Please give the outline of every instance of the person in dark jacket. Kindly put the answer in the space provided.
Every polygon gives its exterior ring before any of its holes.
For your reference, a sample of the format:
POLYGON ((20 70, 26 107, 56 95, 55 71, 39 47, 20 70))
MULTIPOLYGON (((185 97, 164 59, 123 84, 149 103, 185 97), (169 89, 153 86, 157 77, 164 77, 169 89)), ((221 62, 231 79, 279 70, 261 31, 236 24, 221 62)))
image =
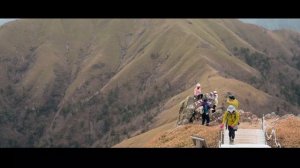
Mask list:
POLYGON ((203 103, 202 104, 203 107, 202 112, 203 112, 202 115, 202 125, 203 125, 205 124, 205 120, 206 122, 206 126, 209 126, 210 119, 209 116, 209 112, 211 107, 210 106, 207 99, 204 99, 203 103))

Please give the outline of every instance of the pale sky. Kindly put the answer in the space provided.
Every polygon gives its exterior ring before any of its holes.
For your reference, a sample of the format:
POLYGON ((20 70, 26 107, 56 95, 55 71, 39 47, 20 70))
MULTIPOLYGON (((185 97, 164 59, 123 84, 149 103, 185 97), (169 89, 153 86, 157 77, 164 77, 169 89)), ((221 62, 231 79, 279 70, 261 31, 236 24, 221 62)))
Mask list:
POLYGON ((12 21, 17 19, 0 19, 0 25, 1 25, 7 22, 12 21))

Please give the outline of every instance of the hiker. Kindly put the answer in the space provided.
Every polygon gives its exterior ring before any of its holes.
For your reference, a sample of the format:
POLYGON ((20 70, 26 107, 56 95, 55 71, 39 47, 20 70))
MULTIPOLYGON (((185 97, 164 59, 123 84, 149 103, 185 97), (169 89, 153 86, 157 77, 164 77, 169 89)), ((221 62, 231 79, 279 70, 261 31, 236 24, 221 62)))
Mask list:
POLYGON ((204 95, 203 93, 203 99, 205 99, 209 100, 209 93, 205 93, 204 95))
POLYGON ((212 92, 210 92, 209 98, 212 100, 214 100, 214 93, 212 92))
POLYGON ((196 88, 194 90, 194 98, 197 100, 202 99, 203 95, 202 93, 201 95, 201 87, 200 83, 197 83, 196 88))
POLYGON ((213 92, 214 96, 215 103, 216 107, 218 103, 218 95, 217 91, 215 91, 213 92))
POLYGON ((234 95, 229 95, 229 97, 226 102, 227 104, 227 106, 232 105, 237 109, 238 109, 239 105, 239 101, 236 99, 234 95))
POLYGON ((239 120, 239 113, 233 105, 229 105, 226 112, 224 114, 222 123, 221 128, 222 130, 224 126, 224 123, 226 123, 226 127, 228 125, 229 134, 230 142, 233 143, 235 136, 235 131, 237 131, 238 124, 239 120))
POLYGON ((212 113, 216 112, 216 107, 218 104, 218 96, 217 91, 214 91, 213 94, 213 99, 214 97, 213 102, 213 108, 212 113))
POLYGON ((206 126, 209 126, 210 119, 209 116, 209 109, 211 108, 209 104, 207 99, 204 99, 203 103, 202 104, 203 108, 202 109, 202 124, 203 126, 206 120, 206 126))
POLYGON ((207 92, 205 98, 207 98, 209 104, 212 104, 213 97, 212 96, 212 92, 208 93, 207 92))

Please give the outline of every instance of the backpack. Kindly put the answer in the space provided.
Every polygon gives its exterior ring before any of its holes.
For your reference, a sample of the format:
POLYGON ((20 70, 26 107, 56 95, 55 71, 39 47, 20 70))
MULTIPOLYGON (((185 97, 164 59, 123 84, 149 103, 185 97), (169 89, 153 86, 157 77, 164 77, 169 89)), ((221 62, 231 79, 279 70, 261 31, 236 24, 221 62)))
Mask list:
POLYGON ((204 104, 203 107, 203 113, 208 113, 209 111, 209 105, 208 104, 204 104))
MULTIPOLYGON (((230 115, 234 115, 235 120, 237 116, 237 112, 235 112, 231 114, 227 114, 230 115)), ((238 130, 238 126, 240 124, 238 121, 238 125, 235 126, 234 127, 233 129, 236 131, 238 130)), ((228 125, 228 123, 227 125, 228 119, 228 115, 227 117, 226 121, 227 119, 226 124, 226 130, 228 125)))

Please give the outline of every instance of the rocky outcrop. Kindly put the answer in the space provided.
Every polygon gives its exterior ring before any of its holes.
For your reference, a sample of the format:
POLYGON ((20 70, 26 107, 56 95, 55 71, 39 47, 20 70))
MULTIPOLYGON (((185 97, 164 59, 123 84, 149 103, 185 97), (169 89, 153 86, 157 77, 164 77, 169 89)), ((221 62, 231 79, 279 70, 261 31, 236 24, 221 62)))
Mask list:
MULTIPOLYGON (((187 97, 187 98, 180 103, 179 115, 178 118, 177 125, 184 125, 190 123, 196 122, 200 122, 201 120, 201 116, 202 106, 194 101, 194 97, 190 96, 187 97)), ((222 118, 223 112, 221 109, 217 109, 215 113, 212 113, 212 107, 210 110, 209 116, 210 114, 210 124, 215 125, 216 123, 220 123, 222 122, 222 118)))
POLYGON ((264 116, 266 118, 264 119, 269 119, 278 118, 279 116, 275 114, 277 113, 273 112, 270 112, 272 113, 269 113, 264 116))
POLYGON ((193 121, 193 116, 195 109, 195 105, 194 98, 192 96, 188 96, 187 98, 180 103, 179 115, 177 123, 177 125, 182 125, 190 123, 193 121))

